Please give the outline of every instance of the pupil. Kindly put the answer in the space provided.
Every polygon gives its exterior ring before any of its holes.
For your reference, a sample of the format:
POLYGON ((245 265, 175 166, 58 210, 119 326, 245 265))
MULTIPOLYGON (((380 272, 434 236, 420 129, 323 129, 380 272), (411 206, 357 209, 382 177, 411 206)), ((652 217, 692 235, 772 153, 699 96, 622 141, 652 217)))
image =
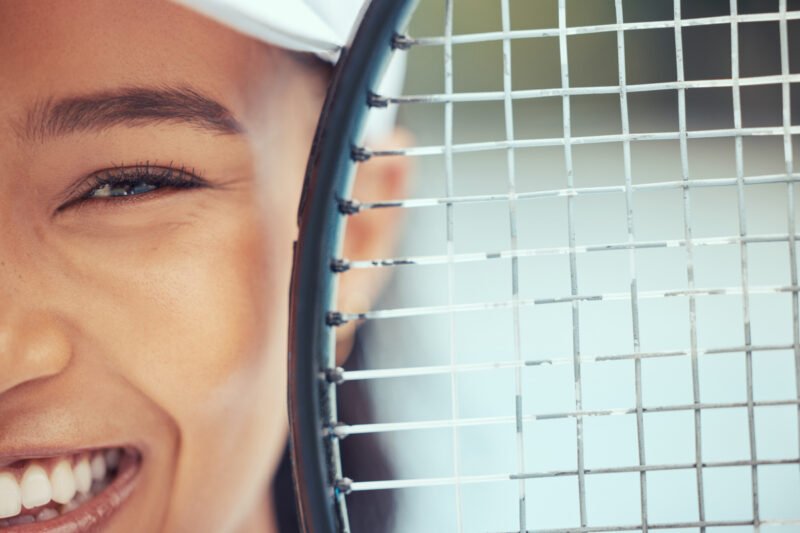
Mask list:
POLYGON ((139 182, 131 188, 131 192, 128 194, 142 194, 153 190, 156 188, 154 185, 144 182, 139 182))
POLYGON ((137 195, 146 193, 152 191, 158 187, 154 184, 142 181, 138 182, 118 185, 106 184, 99 187, 94 191, 92 192, 91 197, 99 198, 102 197, 117 197, 137 195))

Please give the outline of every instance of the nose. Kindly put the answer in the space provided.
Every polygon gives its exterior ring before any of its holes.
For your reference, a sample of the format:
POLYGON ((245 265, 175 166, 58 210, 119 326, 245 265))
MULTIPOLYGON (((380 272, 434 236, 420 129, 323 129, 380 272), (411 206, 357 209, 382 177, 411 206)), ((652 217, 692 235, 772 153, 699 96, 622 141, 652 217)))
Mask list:
POLYGON ((10 305, 4 305, 7 309, 0 308, 0 395, 9 390, 22 384, 58 374, 69 364, 72 353, 68 324, 53 313, 44 311, 24 310, 19 309, 9 310, 10 305))

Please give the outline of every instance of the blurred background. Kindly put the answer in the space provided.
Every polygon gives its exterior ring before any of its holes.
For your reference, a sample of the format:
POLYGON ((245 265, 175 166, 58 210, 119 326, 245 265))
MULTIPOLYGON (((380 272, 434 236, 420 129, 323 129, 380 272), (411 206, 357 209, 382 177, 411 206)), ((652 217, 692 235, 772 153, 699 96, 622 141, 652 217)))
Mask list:
MULTIPOLYGON (((625 186, 626 162, 623 142, 574 142, 569 161, 562 143, 514 149, 516 191, 535 194, 516 202, 518 250, 534 251, 519 260, 519 299, 538 303, 519 307, 519 354, 515 348, 515 320, 511 308, 367 321, 360 330, 359 370, 422 367, 489 363, 476 370, 406 377, 344 382, 342 393, 359 386, 374 399, 372 410, 354 410, 353 424, 514 418, 517 374, 522 384, 524 472, 538 474, 525 482, 527 527, 532 530, 580 528, 578 457, 583 450, 586 527, 613 530, 646 522, 682 531, 700 531, 697 454, 702 457, 702 514, 711 531, 753 531, 754 502, 769 531, 800 531, 799 375, 793 319, 797 319, 789 235, 796 233, 800 200, 793 184, 800 172, 800 17, 788 20, 790 135, 784 135, 780 30, 776 19, 738 23, 739 77, 757 81, 740 86, 741 126, 752 133, 691 136, 693 132, 734 130, 734 93, 729 82, 685 89, 687 144, 683 153, 678 138, 632 140, 629 146, 633 250, 623 246, 629 239, 625 186), (579 301, 577 325, 570 301, 573 271, 578 295, 604 295, 608 298, 579 301), (753 492, 751 461, 749 401, 752 406, 758 492, 753 492), (628 470, 643 459, 645 465, 685 465, 646 473, 628 470), (744 290, 748 292, 750 351, 746 350, 744 290), (635 314, 630 298, 633 274, 640 291, 635 314), (574 269, 570 264, 570 228, 577 248, 574 269), (568 196, 568 163, 578 194, 568 196), (576 395, 576 354, 580 359, 580 396, 576 395), (694 401, 710 408, 701 409, 697 436, 694 401), (688 295, 690 258, 696 295, 688 295), (684 197, 684 160, 691 185, 684 197), (505 364, 519 358, 527 363, 520 369, 505 364), (694 243, 689 252, 685 242, 687 225, 694 243), (636 405, 643 406, 642 426, 637 422, 636 405)), ((354 481, 470 477, 457 493, 453 483, 350 494, 347 501, 368 506, 389 496, 394 500, 394 531, 457 531, 456 509, 460 509, 464 531, 519 531, 519 483, 506 477, 519 471, 514 420, 380 432, 379 438, 392 464, 354 481)), ((616 87, 622 70, 629 86, 673 82, 679 79, 674 27, 625 30, 625 64, 619 67, 616 30, 567 36, 569 83, 571 88, 616 87)), ((513 298, 510 258, 436 265, 391 267, 391 281, 376 309, 509 301, 513 298)), ((509 201, 453 204, 453 252, 457 254, 511 251, 509 201)), ((731 79, 731 25, 703 23, 682 28, 683 68, 686 81, 731 79)), ((559 37, 511 40, 511 78, 514 91, 562 88, 559 37)), ((501 92, 503 88, 503 44, 498 40, 453 46, 454 93, 501 92)), ((509 187, 506 149, 453 154, 453 196, 507 195, 509 187)), ((572 139, 623 134, 620 93, 570 95, 569 120, 572 139)), ((662 90, 632 91, 626 96, 631 134, 679 132, 679 91, 666 85, 662 90)), ((513 99, 513 134, 516 139, 561 139, 564 135, 564 98, 556 90, 553 95, 513 99)), ((447 206, 408 208, 398 257, 447 255, 447 206)), ((453 103, 454 144, 506 140, 503 98, 494 101, 453 103)), ((443 46, 411 46, 405 95, 444 94, 443 46)), ((441 103, 400 104, 399 119, 421 147, 444 144, 445 105, 441 103)), ((454 0, 453 35, 502 31, 501 0, 454 0)), ((511 30, 559 28, 557 0, 509 0, 511 30)), ((416 156, 412 198, 447 197, 445 155, 416 156)), ((567 28, 615 24, 614 0, 566 0, 567 28)), ((416 38, 444 35, 445 1, 422 0, 407 33, 416 38)), ((670 0, 623 0, 624 23, 670 21, 674 16, 670 0)), ((689 0, 681 5, 684 20, 730 15, 729 1, 689 0)), ((779 0, 738 1, 739 14, 776 13, 779 0)), ((348 436, 345 448, 375 435, 348 436)), ((788 10, 800 10, 800 2, 789 1, 788 10)), ((358 198, 361 203, 393 199, 358 198)))

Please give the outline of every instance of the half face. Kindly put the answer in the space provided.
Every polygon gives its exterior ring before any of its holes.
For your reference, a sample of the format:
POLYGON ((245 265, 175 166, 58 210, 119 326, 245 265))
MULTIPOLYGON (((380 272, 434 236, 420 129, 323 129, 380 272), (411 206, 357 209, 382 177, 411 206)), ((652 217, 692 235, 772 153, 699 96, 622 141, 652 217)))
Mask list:
POLYGON ((268 482, 286 442, 285 357, 289 276, 296 210, 305 162, 325 80, 281 51, 252 41, 174 5, 153 0, 0 2, 0 287, 0 531, 84 531, 97 524, 104 531, 244 531, 251 525, 268 523, 268 482))

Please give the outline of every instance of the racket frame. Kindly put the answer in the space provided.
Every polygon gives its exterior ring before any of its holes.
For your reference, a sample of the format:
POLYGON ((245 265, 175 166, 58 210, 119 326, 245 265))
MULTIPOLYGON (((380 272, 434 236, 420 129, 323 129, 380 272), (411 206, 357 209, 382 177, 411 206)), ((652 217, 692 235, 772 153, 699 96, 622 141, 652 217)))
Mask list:
POLYGON ((404 27, 417 0, 372 0, 363 15, 350 45, 343 50, 328 90, 312 146, 298 211, 299 234, 294 246, 294 259, 290 292, 288 399, 292 465, 301 529, 308 532, 349 531, 344 491, 339 485, 341 468, 335 435, 331 427, 334 423, 336 383, 329 378, 335 367, 336 332, 329 315, 335 304, 336 292, 336 270, 332 263, 341 249, 347 215, 340 210, 341 201, 350 197, 358 157, 355 151, 361 139, 373 89, 378 83, 390 59, 398 29, 404 27))

